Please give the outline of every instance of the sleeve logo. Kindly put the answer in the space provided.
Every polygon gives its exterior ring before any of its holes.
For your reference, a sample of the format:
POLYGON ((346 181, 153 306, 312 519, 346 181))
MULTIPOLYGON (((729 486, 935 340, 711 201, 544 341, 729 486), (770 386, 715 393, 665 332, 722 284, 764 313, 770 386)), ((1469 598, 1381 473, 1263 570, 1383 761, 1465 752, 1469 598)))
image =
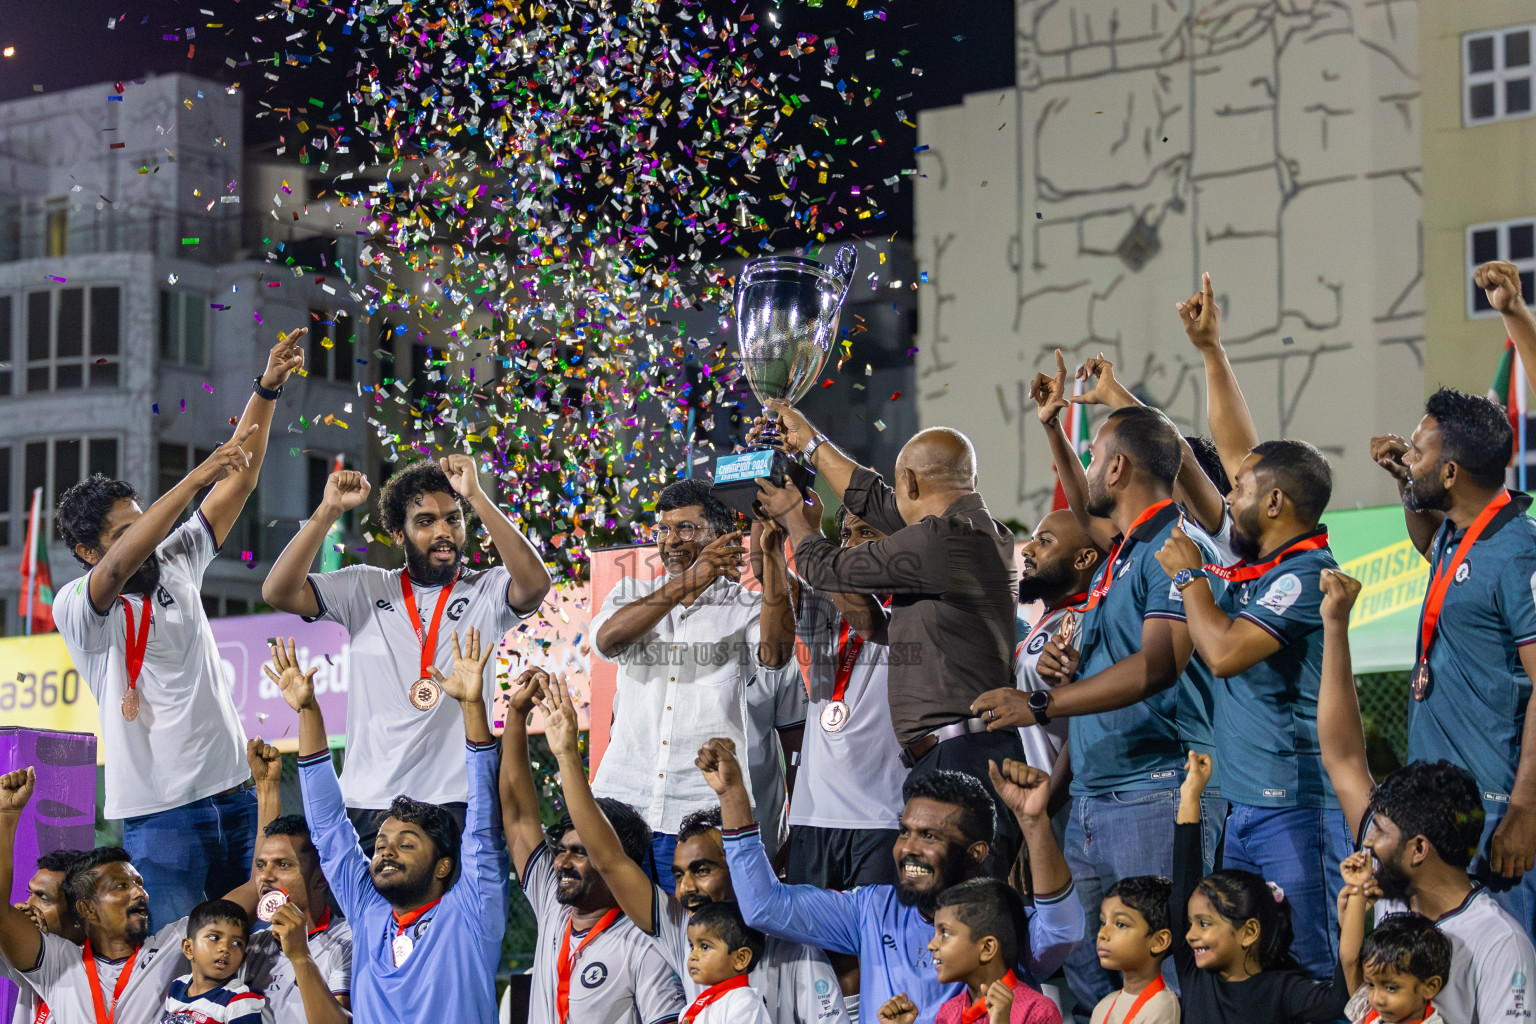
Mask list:
POLYGON ((1299 579, 1295 574, 1287 573, 1276 579, 1265 594, 1257 600, 1258 605, 1273 614, 1283 616, 1301 595, 1302 587, 1299 579))

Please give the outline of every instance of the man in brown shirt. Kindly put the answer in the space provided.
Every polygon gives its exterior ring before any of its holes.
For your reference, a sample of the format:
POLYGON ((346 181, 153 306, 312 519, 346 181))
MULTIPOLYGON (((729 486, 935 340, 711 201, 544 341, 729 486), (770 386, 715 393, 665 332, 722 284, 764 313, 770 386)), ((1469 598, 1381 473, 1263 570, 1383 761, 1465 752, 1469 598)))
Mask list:
MULTIPOLYGON (((797 410, 771 399, 767 405, 779 415, 780 441, 786 450, 798 453, 823 476, 851 512, 889 536, 847 550, 822 536, 801 514, 802 497, 792 485, 778 488, 761 481, 758 500, 765 511, 783 524, 794 547, 797 573, 811 586, 824 592, 891 593, 889 691, 892 721, 913 779, 944 768, 976 775, 991 790, 987 761, 1024 757, 1016 731, 986 732, 986 721, 971 716, 970 705, 983 691, 1011 684, 1017 585, 1012 532, 992 518, 976 488, 975 450, 961 433, 943 427, 918 432, 903 448, 896 461, 894 487, 835 448, 797 410)), ((1000 852, 1008 857, 1018 847, 1011 816, 994 795, 999 829, 1007 840, 1000 852)))

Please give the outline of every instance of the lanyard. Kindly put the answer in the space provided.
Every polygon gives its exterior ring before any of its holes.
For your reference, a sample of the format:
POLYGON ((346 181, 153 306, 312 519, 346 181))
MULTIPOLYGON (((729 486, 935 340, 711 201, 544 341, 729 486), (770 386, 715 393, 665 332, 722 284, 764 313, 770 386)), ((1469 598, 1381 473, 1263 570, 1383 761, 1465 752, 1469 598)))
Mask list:
MULTIPOLYGON (((988 1012, 985 996, 985 990, 983 990, 976 1001, 969 1007, 962 1010, 960 1019, 963 1024, 971 1024, 984 1018, 988 1012)), ((1018 983, 1010 969, 1000 981, 1011 989, 1017 987, 1018 983)))
POLYGON ((396 926, 397 936, 441 902, 442 897, 402 915, 397 912, 392 912, 393 919, 396 926))
POLYGON ((118 977, 113 993, 111 1011, 105 1007, 97 963, 88 938, 83 946, 83 960, 93 997, 96 1020, 100 1024, 112 1024, 116 1006, 120 997, 125 989, 135 966, 141 947, 136 947, 128 959, 118 977))
MULTIPOLYGON (((1156 978, 1145 987, 1132 1004, 1126 1016, 1120 1024, 1131 1024, 1139 1011, 1151 998, 1167 986, 1163 977, 1160 973, 1156 978)), ((1117 992, 1106 1017, 1106 1022, 1112 1015, 1120 993, 1117 992)))
POLYGON ((567 919, 558 959, 558 977, 556 999, 557 1018, 560 1024, 565 1024, 569 1016, 570 981, 574 963, 584 948, 622 915, 620 909, 615 907, 608 910, 580 941, 574 953, 570 949, 573 927, 573 916, 567 919))
POLYGON ((1464 561, 1472 545, 1480 536, 1497 513, 1512 500, 1506 489, 1490 502, 1478 515, 1469 527, 1456 549, 1450 562, 1435 575, 1426 596, 1420 632, 1420 662, 1427 661, 1447 592, 1456 571, 1464 561))
POLYGON ((722 997, 730 991, 746 987, 748 983, 748 975, 741 974, 705 989, 680 1017, 680 1024, 693 1024, 705 1008, 722 997))
POLYGON ((128 689, 134 690, 144 662, 152 616, 152 604, 150 596, 145 596, 142 605, 143 619, 135 637, 135 613, 127 597, 119 595, 125 609, 127 657, 128 689))
MULTIPOLYGON (((1421 1024, 1436 1012, 1431 1000, 1426 1000, 1426 1005, 1424 1015, 1417 1021, 1410 1024, 1421 1024)), ((1374 1024, 1379 1018, 1379 1012, 1374 1009, 1370 1009, 1362 1020, 1362 1024, 1374 1024)))
POLYGON ((864 643, 864 638, 852 630, 849 622, 845 618, 841 624, 839 643, 839 660, 833 693, 830 699, 835 702, 843 700, 852 670, 864 643))
POLYGON ((423 632, 408 570, 402 570, 401 582, 403 598, 411 624, 421 646, 421 653, 419 678, 427 678, 433 665, 439 625, 451 591, 459 576, 458 572, 441 590, 437 598, 430 625, 426 633, 423 632))
POLYGON ((1050 619, 1056 612, 1064 608, 1070 608, 1089 597, 1087 593, 1079 593, 1053 605, 1044 612, 1039 621, 1026 638, 1024 643, 1026 647, 1030 641, 1034 639, 1035 635, 1043 630, 1050 619))
POLYGON ((51 1015, 48 1005, 39 998, 36 1015, 33 1020, 32 1024, 45 1024, 51 1015))
POLYGON ((1087 601, 1075 610, 1085 612, 1095 607, 1107 595, 1113 582, 1116 560, 1127 540, 1131 538, 1137 529, 1173 503, 1171 499, 1163 499, 1144 510, 1114 544, 1106 560, 1104 578, 1090 590, 1087 601))
POLYGON ((1321 549, 1329 544, 1326 528, 1317 532, 1305 537, 1286 547, 1268 561, 1258 564, 1248 564, 1241 561, 1230 567, 1208 564, 1202 565, 1205 571, 1228 582, 1246 582, 1260 577, 1272 569, 1284 559, 1294 553, 1321 549))

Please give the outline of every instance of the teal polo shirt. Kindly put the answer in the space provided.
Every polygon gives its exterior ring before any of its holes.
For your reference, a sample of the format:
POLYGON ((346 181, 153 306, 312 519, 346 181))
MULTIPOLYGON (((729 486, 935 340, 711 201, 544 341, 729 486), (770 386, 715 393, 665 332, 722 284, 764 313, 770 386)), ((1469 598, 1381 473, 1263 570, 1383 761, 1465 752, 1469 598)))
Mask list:
MULTIPOLYGON (((1519 648, 1536 641, 1536 524, 1527 513, 1532 496, 1513 492, 1511 502, 1499 511, 1474 543, 1448 587, 1428 661, 1433 685, 1423 702, 1409 697, 1409 759, 1446 759, 1467 769, 1477 779, 1488 813, 1503 816, 1521 753, 1522 730, 1532 685, 1519 659, 1519 648)), ((1463 533, 1447 517, 1436 534, 1430 548, 1431 579, 1450 562, 1463 533)))

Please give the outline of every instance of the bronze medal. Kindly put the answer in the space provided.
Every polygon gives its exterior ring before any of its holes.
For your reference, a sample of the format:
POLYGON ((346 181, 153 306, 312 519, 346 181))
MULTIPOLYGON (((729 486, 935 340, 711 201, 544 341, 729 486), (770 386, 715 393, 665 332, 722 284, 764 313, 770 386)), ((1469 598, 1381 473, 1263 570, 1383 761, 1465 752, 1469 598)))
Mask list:
POLYGON ((1411 693, 1414 700, 1421 702, 1425 700, 1433 688, 1433 680, 1426 660, 1421 660, 1415 667, 1411 676, 1411 693))
POLYGON ((820 725, 824 732, 835 733, 843 729, 851 717, 849 706, 844 700, 834 699, 827 704, 821 711, 819 717, 820 725))
POLYGON ((441 698, 441 689, 433 679, 426 677, 422 677, 412 684, 409 693, 409 698, 412 705, 421 711, 428 711, 435 707, 441 698))
POLYGON ((1062 643, 1071 644, 1075 638, 1078 621, 1077 614, 1070 610, 1064 614, 1057 632, 1057 637, 1062 643))
POLYGON ((140 697, 137 689, 129 689, 124 695, 121 702, 121 709, 124 719, 129 722, 136 720, 140 709, 140 697))
POLYGON ((256 907, 256 915, 262 922, 271 923, 279 909, 289 902, 287 894, 280 889, 275 889, 260 897, 256 907))

